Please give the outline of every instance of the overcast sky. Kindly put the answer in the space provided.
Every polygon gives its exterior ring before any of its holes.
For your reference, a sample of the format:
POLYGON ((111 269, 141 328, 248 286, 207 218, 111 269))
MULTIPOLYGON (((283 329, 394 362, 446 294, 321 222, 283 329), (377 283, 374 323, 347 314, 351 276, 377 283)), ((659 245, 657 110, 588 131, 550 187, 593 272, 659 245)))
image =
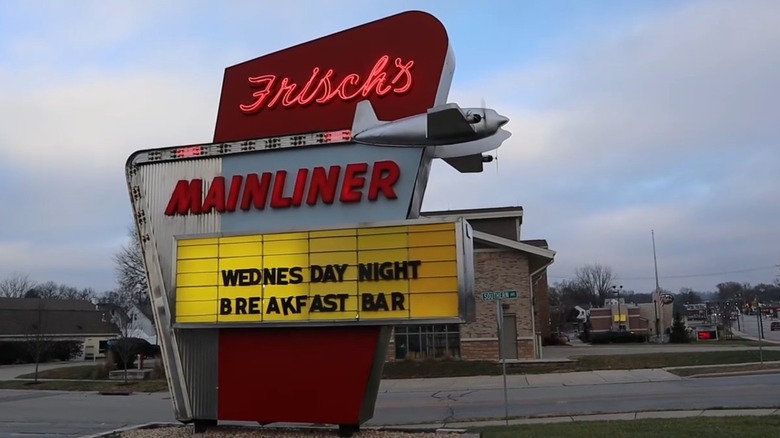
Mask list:
POLYGON ((136 149, 211 141, 224 68, 242 61, 408 9, 422 9, 436 15, 446 26, 458 62, 449 100, 476 107, 481 100, 512 119, 506 128, 513 133, 483 174, 462 175, 440 162, 433 167, 423 210, 524 206, 523 239, 545 238, 558 255, 550 270, 551 282, 572 278, 577 267, 594 262, 612 267, 625 289, 646 292, 654 287, 651 230, 655 230, 660 286, 676 292, 681 287, 712 291, 720 281, 772 282, 780 259, 780 1, 511 1, 507 2, 315 1, 94 1, 54 2, 5 0, 0 5, 0 276, 20 271, 39 281, 51 280, 104 291, 115 286, 111 256, 125 241, 131 212, 122 169, 127 156, 136 149), (458 197, 452 196, 451 186, 458 185, 458 197))

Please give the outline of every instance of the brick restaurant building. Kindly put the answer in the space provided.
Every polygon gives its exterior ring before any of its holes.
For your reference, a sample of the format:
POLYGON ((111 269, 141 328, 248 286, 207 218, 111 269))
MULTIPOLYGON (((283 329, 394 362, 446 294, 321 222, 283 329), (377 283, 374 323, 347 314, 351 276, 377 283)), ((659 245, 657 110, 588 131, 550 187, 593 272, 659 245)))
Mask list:
POLYGON ((409 326, 400 326, 395 328, 388 350, 388 360, 395 360, 451 357, 466 360, 499 360, 499 354, 496 301, 483 301, 480 296, 484 292, 512 290, 517 291, 517 298, 502 300, 504 319, 504 357, 509 360, 526 360, 540 358, 541 339, 549 335, 549 317, 547 267, 553 262, 555 252, 549 249, 546 240, 521 240, 522 207, 495 208, 422 212, 421 217, 463 217, 470 223, 474 231, 475 289, 476 296, 476 319, 474 323, 409 326))

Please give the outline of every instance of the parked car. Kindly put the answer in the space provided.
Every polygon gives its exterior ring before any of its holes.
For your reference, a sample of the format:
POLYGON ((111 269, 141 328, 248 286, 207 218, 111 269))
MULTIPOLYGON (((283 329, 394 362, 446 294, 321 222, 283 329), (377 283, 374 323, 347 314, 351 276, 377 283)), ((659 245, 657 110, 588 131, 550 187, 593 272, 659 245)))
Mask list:
POLYGON ((127 337, 125 338, 117 338, 108 340, 106 347, 107 352, 111 352, 115 363, 119 368, 123 367, 123 355, 127 353, 128 365, 129 367, 133 365, 137 356, 141 355, 147 358, 160 357, 160 349, 159 345, 153 345, 144 339, 138 338, 127 337))

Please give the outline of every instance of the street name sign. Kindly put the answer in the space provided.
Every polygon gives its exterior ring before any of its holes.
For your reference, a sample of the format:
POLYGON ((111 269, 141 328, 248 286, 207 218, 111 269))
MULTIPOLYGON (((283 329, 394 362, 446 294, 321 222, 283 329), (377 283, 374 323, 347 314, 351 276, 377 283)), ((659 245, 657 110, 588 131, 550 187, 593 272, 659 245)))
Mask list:
POLYGON ((509 298, 517 298, 517 291, 513 290, 509 291, 504 291, 482 292, 482 300, 487 301, 492 301, 504 299, 509 298))

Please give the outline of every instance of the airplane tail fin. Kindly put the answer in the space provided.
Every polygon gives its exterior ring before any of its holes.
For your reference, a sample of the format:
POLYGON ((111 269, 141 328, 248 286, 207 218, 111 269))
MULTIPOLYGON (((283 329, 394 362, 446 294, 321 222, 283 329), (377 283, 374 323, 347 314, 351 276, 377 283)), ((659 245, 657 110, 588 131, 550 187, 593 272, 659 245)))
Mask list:
POLYGON ((478 173, 483 171, 483 158, 482 154, 473 154, 473 155, 458 157, 442 158, 445 162, 457 170, 462 173, 478 173))
POLYGON ((374 127, 379 126, 386 123, 378 120, 370 100, 363 100, 357 103, 352 129, 352 135, 358 134, 374 127))

